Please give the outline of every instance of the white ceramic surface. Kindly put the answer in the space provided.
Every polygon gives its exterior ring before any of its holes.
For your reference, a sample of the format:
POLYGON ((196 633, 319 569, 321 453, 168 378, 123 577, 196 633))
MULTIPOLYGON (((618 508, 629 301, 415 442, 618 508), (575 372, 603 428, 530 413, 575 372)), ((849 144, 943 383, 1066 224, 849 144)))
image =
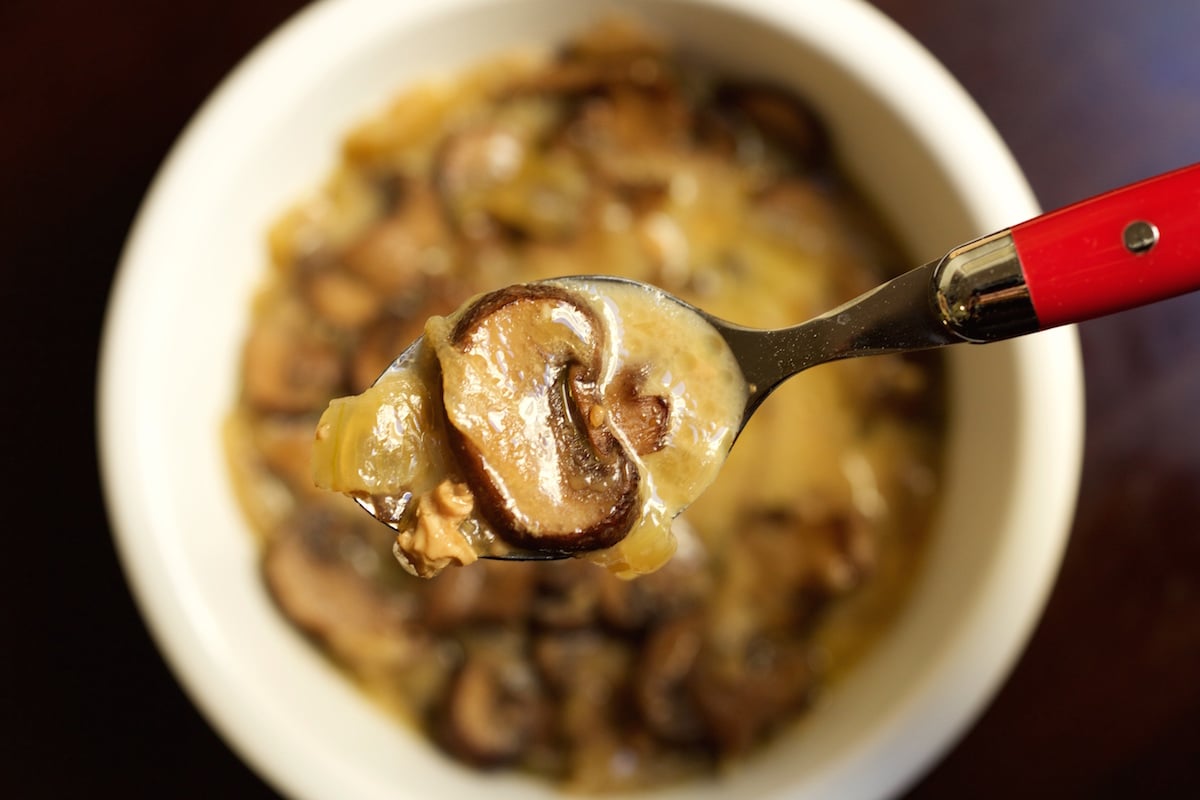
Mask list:
MULTIPOLYGON (((947 73, 891 22, 856 0, 414 0, 326 0, 302 12, 254 52, 221 87, 188 127, 154 184, 130 238, 117 279, 103 342, 98 422, 105 487, 122 563, 155 637, 190 696, 237 751, 281 791, 298 798, 551 797, 554 790, 518 777, 481 776, 458 767, 368 703, 279 618, 259 582, 252 538, 237 508, 224 467, 218 428, 233 398, 249 297, 265 270, 264 232, 269 221, 329 172, 343 131, 413 79, 458 67, 515 46, 557 41, 608 9, 626 9, 725 68, 791 84, 808 96, 831 127, 842 160, 902 235, 915 259, 933 258, 961 241, 1031 216, 1038 210, 1018 169, 984 117, 947 73)), ((1060 330, 1009 343, 953 350, 949 484, 926 573, 895 629, 862 665, 802 724, 727 778, 654 794, 698 798, 873 798, 897 793, 946 751, 985 705, 1023 647, 1055 575, 1072 516, 1081 456, 1082 384, 1075 332, 1060 330)))

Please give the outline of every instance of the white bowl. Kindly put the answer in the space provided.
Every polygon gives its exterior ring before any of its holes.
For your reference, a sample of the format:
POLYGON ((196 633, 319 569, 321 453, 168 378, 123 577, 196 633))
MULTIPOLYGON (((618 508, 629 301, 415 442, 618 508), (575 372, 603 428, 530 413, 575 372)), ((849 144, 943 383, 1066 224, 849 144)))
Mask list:
MULTIPOLYGON (((280 618, 259 582, 254 541, 234 499, 222 452, 219 427, 235 396, 239 348, 248 323, 248 301, 265 270, 264 233, 270 219, 328 174, 346 128, 414 78, 453 69, 514 46, 557 41, 593 20, 599 10, 626 9, 722 66, 795 86, 810 99, 831 128, 842 161, 902 236, 915 259, 933 258, 959 242, 1030 217, 1038 211, 1024 179, 997 135, 955 81, 905 34, 874 10, 853 0, 794 3, 780 0, 447 0, 321 2, 298 15, 246 60, 199 113, 173 152, 145 202, 121 264, 104 338, 99 401, 99 436, 108 502, 124 567, 155 637, 189 694, 237 751, 285 794, 305 798, 550 797, 555 790, 520 777, 477 774, 456 765, 365 700, 280 618)), ((1022 649, 1056 572, 1072 515, 1081 457, 1082 387, 1075 332, 1060 330, 994 346, 954 348, 951 359, 952 415, 946 491, 928 562, 914 596, 891 633, 805 722, 726 778, 656 793, 663 797, 881 797, 900 792, 946 751, 984 706, 1022 649)))

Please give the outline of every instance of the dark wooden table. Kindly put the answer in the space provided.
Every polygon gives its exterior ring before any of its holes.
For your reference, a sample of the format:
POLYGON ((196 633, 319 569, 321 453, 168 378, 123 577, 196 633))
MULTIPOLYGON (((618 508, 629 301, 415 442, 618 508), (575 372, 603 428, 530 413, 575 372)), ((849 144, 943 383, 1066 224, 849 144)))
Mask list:
MULTIPOLYGON (((0 214, 5 365, 3 483, 6 499, 2 621, 0 794, 18 798, 119 794, 125 797, 272 797, 272 793, 216 737, 178 688, 145 633, 117 567, 95 475, 92 395, 96 344, 106 295, 121 245, 148 181, 192 112, 236 61, 301 3, 296 0, 133 0, 97 4, 64 0, 4 0, 0 7, 0 214)), ((1082 326, 1088 393, 1087 451, 1079 511, 1060 579, 1029 649, 992 706, 954 751, 911 791, 911 798, 1016 797, 1200 797, 1200 333, 1200 295, 1082 326)), ((877 0, 877 4, 941 58, 992 117, 1046 208, 1200 159, 1200 4, 1193 0, 877 0)))

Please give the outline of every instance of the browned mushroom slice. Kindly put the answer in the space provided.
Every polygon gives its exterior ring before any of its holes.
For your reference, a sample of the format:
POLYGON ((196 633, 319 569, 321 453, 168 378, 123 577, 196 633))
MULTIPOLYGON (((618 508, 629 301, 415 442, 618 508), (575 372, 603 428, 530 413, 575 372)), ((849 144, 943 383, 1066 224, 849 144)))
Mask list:
MULTIPOLYGON (((607 627, 620 631, 633 632, 649 629, 667 619, 684 616, 700 606, 703 600, 712 590, 712 575, 702 559, 692 553, 675 557, 660 569, 633 581, 623 579, 607 571, 600 571, 598 604, 600 617, 607 627)), ((679 537, 695 537, 694 533, 683 530, 687 524, 678 519, 672 525, 673 534, 679 537)))
MULTIPOLYGON (((433 167, 433 181, 446 216, 458 234, 470 241, 484 240, 506 232, 523 238, 560 241, 573 237, 586 221, 586 211, 593 189, 583 161, 567 148, 546 148, 539 140, 546 136, 539 128, 547 128, 558 121, 522 119, 518 109, 500 120, 465 129, 446 139, 439 151, 433 167)), ((512 101, 509 106, 534 105, 512 101)), ((523 116, 538 117, 536 111, 523 116)))
POLYGON ((342 271, 326 268, 314 270, 305 276, 300 289, 316 315, 336 328, 344 330, 356 330, 366 325, 378 316, 382 307, 381 299, 373 288, 366 282, 342 271))
POLYGON ((537 628, 556 630, 585 629, 597 624, 599 609, 598 605, 601 581, 606 572, 582 560, 565 560, 536 565, 537 585, 536 599, 531 611, 530 620, 537 628))
POLYGON ((252 331, 246 343, 243 358, 244 391, 247 402, 256 409, 275 412, 300 413, 318 410, 342 388, 343 368, 340 354, 333 344, 304 326, 303 319, 292 313, 295 309, 285 308, 279 312, 263 317, 252 331))
POLYGON ((747 122, 779 149, 785 153, 799 166, 811 169, 824 165, 829 159, 828 137, 823 126, 810 107, 800 101, 796 95, 779 87, 766 84, 742 83, 731 83, 719 88, 715 98, 718 108, 747 122))
POLYGON ((574 631, 540 632, 533 637, 531 657, 549 695, 553 698, 559 735, 575 750, 587 742, 614 735, 623 717, 627 717, 628 686, 634 663, 633 652, 628 642, 609 636, 593 627, 574 631))
POLYGON ((742 523, 738 552, 731 556, 758 565, 756 582, 763 596, 757 606, 761 617, 768 615, 774 605, 781 614, 798 614, 803 609, 794 603, 790 608, 772 602, 767 596, 773 594, 784 597, 802 592, 813 602, 847 593, 858 587, 873 569, 876 556, 876 542, 871 528, 862 517, 852 509, 836 506, 825 508, 817 501, 809 501, 811 509, 798 502, 795 508, 780 508, 745 516, 742 523))
POLYGON ((274 532, 261 564, 270 593, 282 612, 301 629, 325 643, 342 662, 361 673, 382 674, 402 664, 412 649, 407 628, 409 615, 402 597, 389 592, 356 568, 356 564, 386 565, 384 558, 339 515, 309 505, 286 520, 274 532))
POLYGON ((680 170, 681 152, 686 148, 692 122, 680 97, 674 94, 661 95, 622 88, 617 88, 602 96, 592 97, 583 102, 565 132, 567 140, 580 147, 600 179, 619 188, 631 187, 643 193, 666 187, 680 170))
POLYGON ((488 124, 466 129, 446 138, 439 148, 435 158, 431 178, 443 212, 456 229, 456 233, 468 239, 484 238, 493 232, 485 207, 486 194, 498 183, 514 179, 526 155, 524 144, 509 131, 488 124))
POLYGON ((806 647, 783 632, 763 632, 740 643, 741 647, 729 652, 702 651, 689 677, 689 687, 719 751, 725 756, 742 754, 811 699, 814 677, 812 658, 806 647))
POLYGON ((443 746, 459 758, 481 767, 494 766, 515 760, 521 755, 537 732, 540 715, 539 688, 536 677, 527 661, 513 654, 484 652, 469 657, 453 681, 435 727, 443 746))
POLYGON ((348 374, 351 391, 360 393, 373 384, 395 359, 422 335, 425 323, 429 316, 450 314, 476 292, 461 281, 427 276, 404 291, 405 298, 389 303, 389 310, 362 330, 357 345, 351 353, 348 374))
POLYGON ((450 439, 479 502, 479 510, 504 538, 520 546, 546 550, 581 551, 610 547, 627 535, 638 513, 640 477, 636 466, 614 434, 612 417, 603 410, 598 383, 605 332, 591 310, 567 292, 551 285, 509 287, 485 296, 465 311, 450 333, 448 344, 439 350, 450 439))
POLYGON ((642 719, 657 736, 671 742, 694 743, 705 740, 709 734, 705 720, 687 682, 702 648, 705 633, 700 615, 694 613, 667 621, 653 630, 646 639, 634 677, 633 696, 642 719))
POLYGON ((665 397, 643 393, 642 387, 646 377, 646 369, 624 369, 616 375, 612 389, 615 394, 615 402, 610 402, 614 425, 625 433, 631 447, 641 456, 661 450, 665 445, 668 426, 669 407, 665 397))
POLYGON ((403 201, 395 211, 371 227, 341 254, 341 263, 347 272, 364 281, 392 306, 398 303, 404 306, 413 306, 424 298, 430 281, 453 271, 457 257, 453 236, 445 224, 436 199, 431 191, 414 182, 406 192, 403 201))
POLYGON ((674 66, 666 57, 665 44, 653 35, 624 21, 614 19, 602 23, 594 31, 566 43, 555 59, 528 75, 516 77, 512 82, 514 92, 532 92, 562 95, 569 98, 573 95, 599 91, 610 86, 627 84, 649 88, 657 87, 674 79, 674 66))
POLYGON ((404 352, 421 335, 425 320, 387 315, 375 321, 362 332, 358 345, 351 355, 349 374, 352 392, 360 393, 370 387, 391 364, 399 354, 404 352))

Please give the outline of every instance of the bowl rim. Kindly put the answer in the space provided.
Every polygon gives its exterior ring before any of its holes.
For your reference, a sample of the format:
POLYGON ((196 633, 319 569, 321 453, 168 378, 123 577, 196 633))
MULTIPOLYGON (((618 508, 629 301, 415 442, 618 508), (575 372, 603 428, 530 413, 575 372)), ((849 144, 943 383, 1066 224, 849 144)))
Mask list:
MULTIPOLYGON (((427 16, 499 0, 414 0, 400 5, 381 0, 319 0, 287 21, 245 57, 204 103, 174 145, 155 178, 138 213, 118 266, 102 333, 97 391, 97 432, 103 490, 120 563, 154 640, 187 694, 238 755, 281 791, 296 797, 328 796, 332 783, 318 784, 296 777, 288 756, 247 732, 244 708, 232 707, 219 680, 204 671, 195 655, 203 643, 187 624, 189 613, 163 577, 155 556, 136 535, 149 522, 137 490, 124 476, 137 474, 134 452, 121 447, 134 422, 124 417, 138 348, 135 312, 145 301, 143 281, 160 243, 154 232, 177 196, 195 176, 215 131, 269 82, 303 59, 309 75, 352 44, 364 29, 398 27, 427 16)), ((1015 208, 1034 216, 1039 209, 1020 170, 994 128, 953 77, 914 39, 880 11, 858 0, 828 0, 824 3, 792 6, 784 0, 655 0, 664 3, 708 6, 756 18, 821 48, 823 33, 851 23, 860 40, 885 49, 893 67, 890 74, 869 73, 860 65, 850 65, 855 78, 871 85, 928 145, 952 181, 986 166, 993 194, 985 200, 958 184, 959 196, 974 198, 976 218, 1007 224, 1015 208), (922 96, 898 105, 903 81, 925 86, 922 96)), ((1061 536, 1043 543, 1027 579, 1028 592, 1009 612, 1004 651, 961 692, 965 699, 956 709, 941 715, 934 731, 918 744, 893 729, 876 747, 891 760, 887 776, 861 776, 849 785, 857 796, 882 796, 898 792, 914 782, 956 742, 988 704, 1022 652, 1046 602, 1068 538, 1082 465, 1083 388, 1078 339, 1072 327, 1040 335, 1044 359, 1062 371, 1059 397, 1047 398, 1046 419, 1059 424, 1061 491, 1045 513, 1061 536)))

